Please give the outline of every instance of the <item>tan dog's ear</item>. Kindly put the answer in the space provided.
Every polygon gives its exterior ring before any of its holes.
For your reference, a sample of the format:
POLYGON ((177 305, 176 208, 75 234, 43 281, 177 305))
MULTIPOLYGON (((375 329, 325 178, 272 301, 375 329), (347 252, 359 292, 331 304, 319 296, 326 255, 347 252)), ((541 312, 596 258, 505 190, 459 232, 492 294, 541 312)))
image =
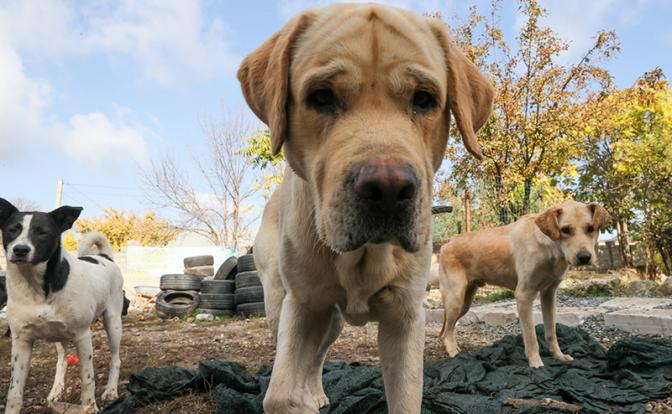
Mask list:
POLYGON ((305 30, 313 20, 315 14, 311 11, 307 11, 293 19, 244 59, 237 73, 245 99, 252 110, 271 129, 271 149, 273 155, 277 155, 280 151, 288 133, 287 128, 287 106, 289 95, 289 67, 292 48, 296 40, 305 30))
POLYGON ((558 219, 562 213, 562 209, 557 207, 547 209, 547 210, 537 216, 535 223, 544 234, 550 238, 555 241, 559 240, 561 236, 559 224, 558 219))
POLYGON ((612 220, 610 215, 601 205, 594 203, 587 205, 592 214, 593 220, 592 225, 599 230, 603 230, 607 228, 612 224, 612 220))
MULTIPOLYGON (((431 28, 444 50, 447 69, 447 108, 453 113, 458 128, 462 136, 464 145, 470 153, 480 160, 482 155, 475 133, 485 124, 491 112, 494 98, 494 89, 487 78, 483 75, 475 65, 467 59, 459 48, 449 36, 443 22, 436 18, 429 18, 431 28)), ((446 116, 447 120, 450 123, 450 116, 446 116)))

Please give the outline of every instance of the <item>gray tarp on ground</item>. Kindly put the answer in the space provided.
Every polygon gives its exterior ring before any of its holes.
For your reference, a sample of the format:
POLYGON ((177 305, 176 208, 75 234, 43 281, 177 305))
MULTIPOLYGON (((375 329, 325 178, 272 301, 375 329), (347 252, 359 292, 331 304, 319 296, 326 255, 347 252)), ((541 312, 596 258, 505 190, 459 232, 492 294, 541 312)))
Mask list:
MULTIPOLYGON (((644 413, 643 403, 672 395, 672 339, 632 337, 617 343, 606 351, 584 330, 558 325, 558 335, 561 348, 575 358, 574 362, 564 363, 551 359, 543 335, 543 326, 536 327, 545 367, 539 370, 527 367, 521 336, 507 336, 493 345, 472 353, 463 352, 453 359, 426 364, 424 371, 423 413, 557 413, 546 408, 515 409, 501 404, 507 398, 537 399, 550 398, 583 406, 582 413, 644 413)), ((150 368, 131 376, 128 388, 130 395, 123 396, 105 409, 103 413, 132 413, 135 408, 157 401, 176 397, 185 392, 211 392, 211 397, 217 400, 217 413, 254 414, 263 412, 261 403, 268 385, 271 368, 265 365, 255 374, 251 374, 240 363, 223 361, 201 361, 196 374, 178 367, 150 368)), ((348 414, 387 413, 379 368, 356 364, 326 363, 324 371, 324 389, 332 404, 322 409, 321 414, 348 414)))

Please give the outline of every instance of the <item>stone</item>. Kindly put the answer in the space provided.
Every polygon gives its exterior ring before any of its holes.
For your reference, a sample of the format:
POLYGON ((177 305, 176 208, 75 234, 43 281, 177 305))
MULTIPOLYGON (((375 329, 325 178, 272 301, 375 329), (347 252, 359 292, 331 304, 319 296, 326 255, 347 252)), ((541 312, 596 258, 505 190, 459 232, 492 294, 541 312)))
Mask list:
POLYGON ((653 309, 661 306, 672 305, 672 299, 662 298, 638 298, 623 297, 610 300, 601 304, 600 307, 617 310, 634 308, 641 309, 653 309))
POLYGON ((672 309, 626 309, 617 311, 604 314, 604 320, 606 325, 615 327, 632 333, 641 334, 672 336, 672 309))
MULTIPOLYGON (((569 326, 575 327, 583 324, 585 320, 592 316, 594 316, 602 313, 601 309, 594 308, 562 307, 556 309, 556 322, 569 326)), ((541 310, 535 310, 533 313, 534 325, 543 323, 543 316, 541 310)))
POLYGON ((672 296, 672 276, 666 278, 665 281, 658 286, 657 291, 660 294, 666 296, 672 296))
POLYGON ((629 283, 621 289, 621 293, 630 296, 648 296, 652 294, 658 288, 658 284, 654 281, 650 280, 637 280, 629 283))
POLYGON ((513 310, 503 310, 493 310, 487 313, 480 319, 484 321, 487 325, 494 326, 506 325, 513 322, 517 320, 517 313, 513 310))
POLYGON ((198 321, 210 321, 214 320, 214 315, 213 315, 209 313, 199 313, 201 314, 197 314, 195 318, 198 321))
POLYGON ((443 322, 444 313, 443 309, 430 309, 426 308, 425 310, 426 314, 426 323, 438 323, 442 324, 443 322))

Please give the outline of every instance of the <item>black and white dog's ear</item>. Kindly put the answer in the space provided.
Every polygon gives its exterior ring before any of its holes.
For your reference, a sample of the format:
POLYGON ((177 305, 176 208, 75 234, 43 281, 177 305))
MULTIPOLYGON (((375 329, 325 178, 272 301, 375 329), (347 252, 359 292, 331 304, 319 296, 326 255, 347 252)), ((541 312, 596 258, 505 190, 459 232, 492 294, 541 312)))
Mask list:
POLYGON ((55 221, 62 232, 69 230, 82 212, 83 208, 81 207, 62 206, 56 209, 49 213, 55 221))
POLYGON ((0 198, 0 226, 4 225, 8 218, 18 211, 16 207, 4 198, 0 198))

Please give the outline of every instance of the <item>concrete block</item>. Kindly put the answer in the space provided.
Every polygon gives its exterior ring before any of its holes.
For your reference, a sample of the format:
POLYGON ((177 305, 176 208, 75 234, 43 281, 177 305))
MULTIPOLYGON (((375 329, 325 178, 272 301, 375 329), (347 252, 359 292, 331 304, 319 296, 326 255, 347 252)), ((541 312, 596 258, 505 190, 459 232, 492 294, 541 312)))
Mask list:
POLYGON ((494 326, 506 325, 517 320, 517 313, 513 310, 493 310, 487 313, 480 319, 484 321, 487 325, 494 326))
POLYGON ((641 334, 672 336, 672 309, 627 309, 604 314, 604 317, 606 325, 615 327, 632 333, 641 334))
POLYGON ((622 297, 610 300, 601 304, 600 307, 619 310, 622 309, 629 309, 633 308, 642 309, 653 309, 660 306, 663 306, 672 304, 672 299, 662 298, 640 297, 622 297))
POLYGON ((444 311, 442 308, 438 309, 433 309, 427 308, 425 309, 426 315, 426 323, 437 323, 441 324, 443 323, 444 311))
MULTIPOLYGON (((556 322, 573 327, 581 325, 588 318, 595 315, 601 314, 603 310, 592 308, 560 307, 556 311, 556 322)), ((538 324, 543 323, 542 311, 536 309, 533 313, 534 325, 538 324)))

